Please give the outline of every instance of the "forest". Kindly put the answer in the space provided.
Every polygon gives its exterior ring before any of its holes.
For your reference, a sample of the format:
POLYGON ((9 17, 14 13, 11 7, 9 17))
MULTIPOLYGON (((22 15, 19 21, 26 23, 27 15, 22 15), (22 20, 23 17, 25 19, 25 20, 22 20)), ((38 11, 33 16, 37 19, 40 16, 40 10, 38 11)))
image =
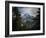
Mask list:
POLYGON ((40 30, 40 8, 34 8, 30 7, 32 8, 28 7, 29 8, 25 7, 12 7, 12 31, 19 31, 32 30, 40 30))

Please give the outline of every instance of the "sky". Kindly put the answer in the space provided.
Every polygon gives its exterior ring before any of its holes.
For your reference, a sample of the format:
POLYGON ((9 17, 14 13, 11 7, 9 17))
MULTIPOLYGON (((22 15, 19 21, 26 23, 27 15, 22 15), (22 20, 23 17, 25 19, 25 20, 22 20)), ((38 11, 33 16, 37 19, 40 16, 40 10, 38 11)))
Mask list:
POLYGON ((18 10, 21 14, 21 16, 24 16, 24 14, 27 14, 31 16, 36 17, 38 15, 37 11, 39 11, 38 8, 34 8, 26 7, 19 7, 18 10))

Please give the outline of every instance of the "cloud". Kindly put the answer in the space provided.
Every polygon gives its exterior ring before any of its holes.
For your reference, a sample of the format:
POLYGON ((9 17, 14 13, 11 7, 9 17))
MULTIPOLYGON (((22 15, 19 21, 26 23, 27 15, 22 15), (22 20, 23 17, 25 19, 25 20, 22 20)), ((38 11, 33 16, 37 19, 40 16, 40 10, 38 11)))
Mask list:
POLYGON ((19 7, 18 9, 21 14, 21 16, 22 16, 27 13, 28 14, 31 16, 36 17, 38 15, 37 11, 39 11, 38 8, 34 8, 26 7, 19 7))

